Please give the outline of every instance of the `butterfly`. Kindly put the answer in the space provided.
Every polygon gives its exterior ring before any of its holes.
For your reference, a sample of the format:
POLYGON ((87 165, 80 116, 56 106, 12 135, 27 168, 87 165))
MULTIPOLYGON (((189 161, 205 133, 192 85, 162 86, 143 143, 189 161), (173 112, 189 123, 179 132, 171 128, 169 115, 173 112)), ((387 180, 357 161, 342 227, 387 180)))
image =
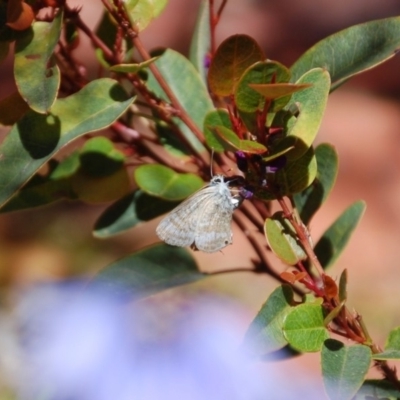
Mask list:
POLYGON ((231 228, 232 217, 235 209, 240 205, 243 200, 239 194, 233 196, 229 186, 234 180, 226 181, 224 175, 216 175, 210 180, 209 184, 204 187, 189 197, 169 213, 159 224, 155 230, 159 238, 168 244, 181 247, 190 246, 195 249, 208 253, 217 252, 232 243, 233 234, 231 228))

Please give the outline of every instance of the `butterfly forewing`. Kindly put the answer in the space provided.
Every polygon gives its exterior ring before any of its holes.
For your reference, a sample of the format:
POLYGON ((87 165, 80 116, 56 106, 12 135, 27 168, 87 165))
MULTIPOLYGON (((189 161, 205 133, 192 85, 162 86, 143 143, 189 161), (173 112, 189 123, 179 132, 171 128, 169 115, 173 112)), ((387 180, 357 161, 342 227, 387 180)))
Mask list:
POLYGON ((198 219, 198 215, 201 211, 201 206, 209 194, 210 186, 207 186, 195 193, 170 212, 159 224, 156 230, 158 237, 165 242, 171 245, 179 246, 183 247, 190 246, 194 243, 196 227, 198 219))

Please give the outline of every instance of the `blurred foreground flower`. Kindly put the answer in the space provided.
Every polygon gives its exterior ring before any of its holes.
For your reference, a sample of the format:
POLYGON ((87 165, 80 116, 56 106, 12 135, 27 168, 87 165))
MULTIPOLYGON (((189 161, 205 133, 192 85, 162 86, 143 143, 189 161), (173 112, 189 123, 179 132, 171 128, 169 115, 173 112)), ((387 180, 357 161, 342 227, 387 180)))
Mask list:
POLYGON ((295 378, 289 374, 282 374, 274 363, 269 364, 268 373, 260 369, 258 363, 246 359, 239 351, 243 334, 242 325, 238 321, 236 305, 218 298, 199 298, 172 315, 168 311, 168 302, 158 302, 156 308, 151 300, 132 304, 121 304, 98 292, 94 293, 75 286, 49 286, 32 289, 22 295, 12 316, 4 317, 0 330, 0 346, 2 377, 6 376, 8 385, 13 386, 19 399, 39 400, 128 400, 179 399, 195 400, 214 399, 247 400, 267 399, 322 398, 308 388, 313 387, 302 377, 295 378))

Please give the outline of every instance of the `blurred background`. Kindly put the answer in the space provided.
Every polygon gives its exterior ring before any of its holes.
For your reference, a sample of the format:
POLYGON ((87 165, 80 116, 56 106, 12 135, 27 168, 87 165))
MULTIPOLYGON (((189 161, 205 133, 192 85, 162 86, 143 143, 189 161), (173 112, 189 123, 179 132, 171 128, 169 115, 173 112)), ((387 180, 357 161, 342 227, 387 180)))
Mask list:
MULTIPOLYGON (((397 299, 400 286, 400 168, 400 57, 396 57, 386 63, 351 80, 331 95, 317 142, 331 142, 339 152, 340 166, 337 184, 331 196, 310 225, 314 242, 346 207, 358 199, 366 200, 367 211, 344 253, 330 272, 337 279, 344 268, 348 270, 348 305, 362 315, 372 337, 382 346, 389 331, 400 324, 400 312, 397 299)), ((90 276, 111 262, 157 240, 154 231, 157 221, 141 226, 110 240, 103 241, 93 238, 91 232, 94 223, 105 207, 70 203, 61 203, 44 208, 0 216, 0 280, 4 318, 8 321, 10 316, 22 307, 26 311, 24 294, 31 291, 31 284, 56 283, 90 276)), ((234 33, 246 33, 257 40, 269 58, 290 66, 304 51, 323 38, 349 26, 376 19, 395 16, 400 13, 400 3, 396 0, 360 0, 331 2, 316 0, 229 0, 217 30, 218 43, 234 33)), ((213 277, 199 283, 168 291, 141 303, 146 310, 146 320, 151 314, 153 338, 144 340, 147 344, 155 342, 171 330, 177 319, 193 324, 193 320, 188 317, 188 310, 201 314, 201 321, 205 324, 203 301, 215 306, 221 319, 226 312, 228 325, 235 332, 233 343, 239 344, 250 322, 277 283, 272 278, 240 272, 213 277)), ((149 50, 158 47, 171 47, 187 55, 196 18, 199 0, 170 0, 165 12, 142 33, 142 40, 149 50)), ((240 231, 234 226, 234 245, 215 255, 194 253, 204 271, 249 267, 255 255, 244 241, 240 231)), ((287 361, 280 361, 273 367, 291 374, 319 375, 319 355, 307 355, 287 361)), ((81 6, 83 19, 93 28, 102 14, 101 0, 69 1, 70 5, 81 6)), ((0 99, 15 90, 12 75, 12 57, 0 66, 0 99)), ((86 64, 95 78, 97 62, 86 41, 82 39, 82 47, 76 51, 76 57, 86 64)), ((267 363, 256 363, 262 380, 268 376, 271 366, 267 363)), ((0 368, 19 374, 18 363, 12 365, 2 360, 0 368)), ((9 341, 0 339, 0 347, 10 348, 15 327, 11 324, 9 341)), ((16 377, 11 372, 3 380, 5 389, 16 377)), ((4 389, 4 399, 13 396, 4 389)), ((321 388, 318 380, 314 387, 321 388)), ((12 352, 9 361, 16 357, 12 352)))

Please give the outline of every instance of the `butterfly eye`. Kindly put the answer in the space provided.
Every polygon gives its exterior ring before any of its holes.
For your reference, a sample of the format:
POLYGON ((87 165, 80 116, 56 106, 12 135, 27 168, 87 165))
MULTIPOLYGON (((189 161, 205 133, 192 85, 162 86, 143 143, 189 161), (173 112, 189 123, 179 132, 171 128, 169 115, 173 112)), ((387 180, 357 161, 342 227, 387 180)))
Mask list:
POLYGON ((220 175, 217 175, 212 178, 210 182, 212 185, 219 184, 224 182, 224 177, 220 175))

